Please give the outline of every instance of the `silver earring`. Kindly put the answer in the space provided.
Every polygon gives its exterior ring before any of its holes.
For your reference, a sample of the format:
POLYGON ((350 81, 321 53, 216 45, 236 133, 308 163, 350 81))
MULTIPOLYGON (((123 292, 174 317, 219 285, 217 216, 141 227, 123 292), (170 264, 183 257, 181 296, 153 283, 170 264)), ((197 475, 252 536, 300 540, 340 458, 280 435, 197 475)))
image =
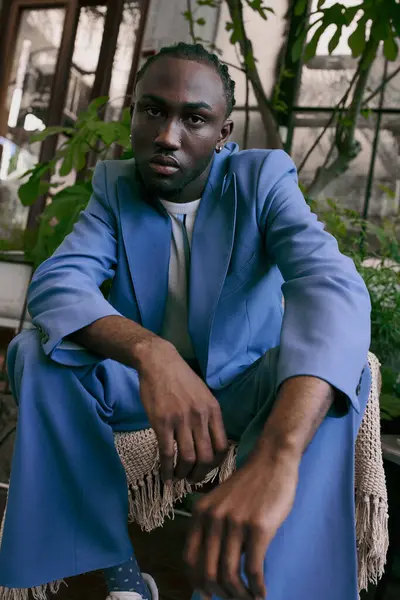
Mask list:
POLYGON ((224 146, 219 146, 216 148, 216 152, 219 153, 222 151, 223 147, 224 146))

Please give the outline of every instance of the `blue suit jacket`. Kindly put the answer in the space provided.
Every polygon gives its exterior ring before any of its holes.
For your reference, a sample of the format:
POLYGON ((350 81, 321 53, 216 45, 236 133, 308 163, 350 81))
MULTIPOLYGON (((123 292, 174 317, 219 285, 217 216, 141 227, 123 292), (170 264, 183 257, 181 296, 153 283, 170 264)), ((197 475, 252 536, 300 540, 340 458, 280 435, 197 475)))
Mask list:
MULTIPOLYGON (((215 159, 201 202, 193 233, 189 295, 189 332, 203 374, 210 388, 218 389, 230 382, 270 348, 280 345, 278 385, 291 376, 310 375, 324 379, 348 396, 357 410, 358 406, 356 390, 366 358, 370 339, 370 304, 367 290, 352 261, 339 253, 335 239, 326 232, 309 209, 298 187, 295 165, 283 151, 253 150, 240 152, 236 144, 229 144, 215 159), (285 298, 285 312, 282 307, 282 290, 285 298)), ((73 332, 105 316, 122 315, 157 333, 161 331, 167 295, 171 231, 170 219, 163 208, 146 203, 135 180, 134 161, 105 161, 98 164, 93 179, 94 195, 72 231, 53 255, 37 269, 29 290, 28 306, 34 322, 41 333, 44 352, 64 365, 87 365, 99 359, 88 351, 74 349, 62 340, 73 332), (110 297, 105 300, 98 287, 110 276, 113 280, 110 297)))

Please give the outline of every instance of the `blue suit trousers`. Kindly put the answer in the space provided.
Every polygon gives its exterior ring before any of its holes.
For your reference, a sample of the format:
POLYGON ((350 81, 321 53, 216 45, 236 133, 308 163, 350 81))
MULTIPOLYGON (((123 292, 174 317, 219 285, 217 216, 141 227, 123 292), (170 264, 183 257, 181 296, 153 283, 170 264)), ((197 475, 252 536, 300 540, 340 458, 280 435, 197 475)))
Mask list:
MULTIPOLYGON (((126 477, 113 443, 113 432, 139 430, 150 426, 140 400, 137 371, 111 360, 102 360, 91 366, 65 367, 45 356, 36 330, 21 333, 11 344, 8 355, 8 368, 13 393, 20 408, 6 517, 0 555, 0 587, 29 588, 67 577, 119 564, 131 557, 132 548, 127 529, 128 499, 126 477)), ((269 600, 358 600, 354 497, 354 450, 356 436, 368 398, 370 374, 366 367, 361 383, 359 414, 351 407, 346 415, 340 417, 330 414, 324 421, 302 459, 298 489, 293 510, 272 541, 264 562, 269 600)), ((275 348, 249 367, 229 386, 215 393, 221 406, 228 437, 239 441, 239 461, 245 460, 262 429, 275 399, 276 369, 279 349, 275 348)))

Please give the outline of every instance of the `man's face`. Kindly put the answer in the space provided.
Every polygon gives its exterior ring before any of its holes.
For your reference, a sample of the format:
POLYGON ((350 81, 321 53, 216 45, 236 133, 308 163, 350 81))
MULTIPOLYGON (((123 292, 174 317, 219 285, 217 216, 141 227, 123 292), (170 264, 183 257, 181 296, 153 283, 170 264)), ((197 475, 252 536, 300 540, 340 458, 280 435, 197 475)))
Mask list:
POLYGON ((222 81, 213 67, 208 64, 170 57, 162 57, 155 61, 145 73, 136 88, 134 110, 132 120, 132 147, 135 154, 137 167, 146 187, 153 193, 163 198, 176 198, 179 202, 179 197, 188 186, 196 195, 197 190, 202 191, 216 146, 226 143, 232 128, 231 122, 226 120, 226 103, 222 81))

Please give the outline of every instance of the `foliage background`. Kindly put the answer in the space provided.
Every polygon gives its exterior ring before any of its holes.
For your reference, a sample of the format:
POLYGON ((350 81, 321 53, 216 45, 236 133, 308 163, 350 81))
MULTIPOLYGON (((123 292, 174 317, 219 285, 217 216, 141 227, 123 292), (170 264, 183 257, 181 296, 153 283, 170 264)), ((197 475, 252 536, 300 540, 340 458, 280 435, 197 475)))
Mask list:
MULTIPOLYGON (((387 61, 396 60, 400 38, 400 4, 398 0, 361 0, 357 6, 347 7, 339 2, 331 3, 319 0, 315 13, 308 15, 308 1, 295 0, 295 14, 303 19, 290 52, 293 60, 307 62, 315 56, 318 42, 328 27, 334 25, 328 51, 333 52, 340 41, 344 28, 354 23, 356 28, 348 41, 353 57, 357 59, 358 66, 348 88, 333 112, 329 122, 303 159, 299 172, 328 128, 335 126, 334 146, 329 152, 310 185, 304 191, 307 201, 337 240, 342 251, 352 257, 365 281, 371 297, 372 307, 372 351, 377 354, 383 365, 382 417, 387 420, 400 417, 400 281, 400 247, 398 237, 400 226, 399 216, 378 225, 370 223, 356 212, 343 208, 334 200, 316 201, 328 183, 346 171, 360 151, 360 145, 356 138, 356 130, 359 119, 368 115, 370 101, 383 90, 384 84, 366 96, 367 79, 372 65, 382 47, 387 61)), ((93 158, 100 160, 110 157, 117 145, 122 159, 131 157, 129 108, 125 110, 120 121, 106 122, 103 117, 108 98, 102 97, 91 103, 86 112, 81 113, 73 127, 51 127, 33 137, 36 142, 57 134, 64 140, 51 161, 38 164, 26 174, 19 190, 19 197, 24 206, 30 206, 44 194, 48 199, 36 231, 28 233, 25 240, 26 255, 37 265, 50 256, 69 232, 90 198, 93 158), (69 176, 76 171, 76 181, 71 185, 63 186, 59 179, 69 176)), ((252 86, 271 148, 285 147, 278 128, 279 115, 288 110, 281 92, 282 82, 293 74, 282 68, 272 95, 268 97, 261 83, 258 61, 247 33, 243 10, 245 4, 266 21, 275 17, 273 9, 260 0, 188 0, 185 15, 193 42, 202 42, 218 54, 219 50, 201 37, 201 30, 206 22, 195 14, 199 8, 205 5, 217 8, 219 2, 226 2, 230 17, 225 26, 241 59, 240 68, 246 75, 247 87, 252 86)), ((245 132, 248 128, 248 92, 245 132)))

